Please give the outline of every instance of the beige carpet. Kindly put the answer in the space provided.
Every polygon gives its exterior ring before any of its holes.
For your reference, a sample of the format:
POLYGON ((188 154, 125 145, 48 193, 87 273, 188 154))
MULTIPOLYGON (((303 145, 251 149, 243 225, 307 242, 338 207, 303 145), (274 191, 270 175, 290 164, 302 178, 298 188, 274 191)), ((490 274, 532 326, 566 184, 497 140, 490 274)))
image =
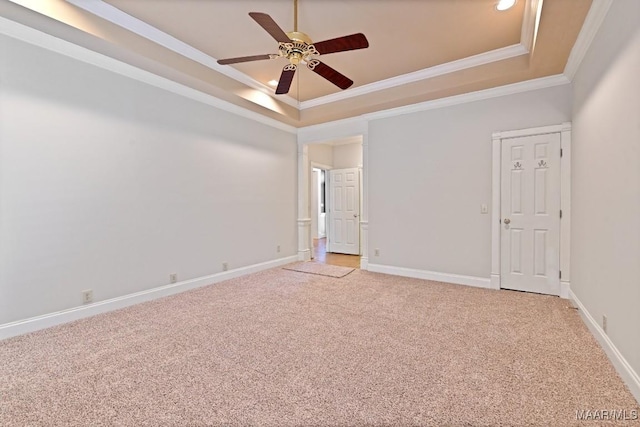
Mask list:
POLYGON ((325 425, 540 426, 603 425, 603 421, 580 422, 575 419, 577 410, 624 410, 629 413, 638 406, 573 308, 560 298, 506 291, 494 291, 356 271, 340 279, 294 272, 278 268, 46 330, 0 342, 0 426, 84 426, 325 425))
POLYGON ((356 270, 353 268, 326 264, 309 261, 307 262, 299 262, 285 266, 283 269, 288 270, 337 278, 343 277, 356 270))

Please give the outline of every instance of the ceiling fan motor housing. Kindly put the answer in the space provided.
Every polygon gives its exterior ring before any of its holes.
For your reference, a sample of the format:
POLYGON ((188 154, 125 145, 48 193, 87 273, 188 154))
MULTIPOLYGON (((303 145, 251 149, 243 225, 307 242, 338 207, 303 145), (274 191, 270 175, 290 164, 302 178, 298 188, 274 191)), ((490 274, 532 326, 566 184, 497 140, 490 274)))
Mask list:
POLYGON ((313 45, 310 37, 304 33, 295 31, 286 33, 291 40, 291 43, 279 43, 280 54, 285 58, 289 60, 291 64, 296 65, 302 62, 309 62, 312 55, 320 55, 313 45))

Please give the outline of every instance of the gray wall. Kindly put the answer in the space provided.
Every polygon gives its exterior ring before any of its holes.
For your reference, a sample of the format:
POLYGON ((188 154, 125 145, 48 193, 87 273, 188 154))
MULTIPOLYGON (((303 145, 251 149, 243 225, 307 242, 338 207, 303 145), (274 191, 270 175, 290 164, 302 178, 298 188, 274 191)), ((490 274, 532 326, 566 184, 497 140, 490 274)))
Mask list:
POLYGON ((171 273, 177 273, 179 281, 219 273, 225 260, 232 269, 296 254, 296 148, 295 135, 213 108, 75 60, 2 36, 0 45, 0 324, 81 305, 81 290, 92 287, 96 302, 167 284, 171 273))
POLYGON ((615 0, 574 79, 572 194, 572 290, 597 322, 601 324, 603 314, 608 317, 608 336, 636 372, 640 372, 640 83, 640 2, 636 0, 615 0))
POLYGON ((491 233, 490 214, 480 214, 481 204, 491 205, 491 160, 493 132, 557 124, 571 120, 571 89, 568 85, 533 91, 444 108, 371 121, 369 125, 369 263, 453 274, 489 278, 491 266, 491 233), (380 256, 374 256, 374 248, 380 248, 380 256))

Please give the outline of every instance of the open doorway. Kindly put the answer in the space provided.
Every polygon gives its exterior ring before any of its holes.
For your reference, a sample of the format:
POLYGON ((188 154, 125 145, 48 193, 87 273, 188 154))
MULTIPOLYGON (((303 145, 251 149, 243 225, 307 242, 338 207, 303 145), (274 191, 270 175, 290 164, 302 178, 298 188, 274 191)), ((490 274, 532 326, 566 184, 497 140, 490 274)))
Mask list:
POLYGON ((363 158, 362 135, 345 139, 307 145, 309 180, 309 208, 311 247, 311 256, 316 262, 360 268, 362 249, 360 236, 362 205, 362 176, 363 158))

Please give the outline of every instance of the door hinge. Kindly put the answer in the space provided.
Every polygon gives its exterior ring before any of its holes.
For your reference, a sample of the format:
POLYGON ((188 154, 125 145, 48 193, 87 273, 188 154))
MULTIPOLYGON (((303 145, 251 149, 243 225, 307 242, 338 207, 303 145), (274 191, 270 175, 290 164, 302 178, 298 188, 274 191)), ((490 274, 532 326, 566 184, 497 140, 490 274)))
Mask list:
POLYGON ((561 147, 560 152, 560 157, 563 157, 563 150, 561 147))
POLYGON ((563 216, 562 210, 560 210, 560 218, 564 217, 563 216))
POLYGON ((561 274, 561 271, 559 271, 559 276, 560 280, 562 276, 561 274))

